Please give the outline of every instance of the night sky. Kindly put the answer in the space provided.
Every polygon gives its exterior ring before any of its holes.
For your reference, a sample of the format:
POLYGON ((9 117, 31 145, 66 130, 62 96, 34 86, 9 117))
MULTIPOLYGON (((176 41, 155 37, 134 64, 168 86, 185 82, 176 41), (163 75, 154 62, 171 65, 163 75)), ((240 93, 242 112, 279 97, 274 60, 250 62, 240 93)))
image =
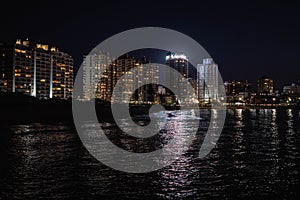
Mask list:
MULTIPOLYGON (((21 38, 53 44, 61 50, 69 53, 74 57, 76 67, 80 66, 83 54, 88 54, 91 49, 107 38, 122 31, 139 27, 150 26, 170 28, 181 32, 193 38, 201 44, 218 64, 224 80, 230 79, 249 80, 255 85, 258 78, 264 75, 269 76, 274 79, 276 88, 281 90, 281 86, 300 79, 300 25, 300 17, 299 6, 285 1, 240 1, 233 2, 227 1, 156 1, 105 1, 59 1, 55 0, 43 1, 23 1, 17 2, 9 1, 7 6, 2 2, 0 15, 1 21, 0 42, 14 42, 16 38, 21 38)), ((164 55, 159 55, 155 57, 164 59, 164 55)))

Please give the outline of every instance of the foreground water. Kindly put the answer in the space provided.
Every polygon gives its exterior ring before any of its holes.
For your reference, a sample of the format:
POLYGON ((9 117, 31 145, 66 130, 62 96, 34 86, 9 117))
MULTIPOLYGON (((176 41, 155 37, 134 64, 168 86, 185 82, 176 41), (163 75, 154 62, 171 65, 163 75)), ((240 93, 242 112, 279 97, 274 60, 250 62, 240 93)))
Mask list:
MULTIPOLYGON (((67 199, 151 199, 176 199, 190 198, 203 199, 218 198, 222 199, 245 198, 265 198, 296 199, 300 197, 296 189, 299 185, 300 158, 299 154, 300 114, 299 110, 282 109, 238 110, 228 110, 224 129, 215 147, 208 156, 202 159, 197 157, 203 136, 208 125, 210 113, 206 110, 201 111, 201 126, 189 150, 171 165, 160 170, 149 173, 138 174, 121 172, 110 168, 102 164, 90 155, 81 142, 72 125, 66 124, 51 124, 35 123, 19 125, 13 125, 1 129, 0 140, 0 199, 29 199, 44 198, 67 199)), ((116 144, 130 150, 134 149, 136 144, 132 138, 121 137, 115 125, 105 123, 105 128, 109 138, 116 144)), ((166 143, 172 134, 171 130, 167 130, 158 141, 153 141, 156 146, 161 146, 166 143)), ((143 148, 151 148, 144 144, 143 148)))

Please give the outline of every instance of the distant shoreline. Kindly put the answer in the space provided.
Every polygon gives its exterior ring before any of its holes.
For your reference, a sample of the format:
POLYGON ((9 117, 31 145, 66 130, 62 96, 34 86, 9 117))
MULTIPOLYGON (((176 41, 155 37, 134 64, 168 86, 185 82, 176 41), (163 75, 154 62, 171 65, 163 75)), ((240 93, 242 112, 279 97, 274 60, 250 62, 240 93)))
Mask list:
MULTIPOLYGON (((39 122, 42 123, 60 123, 60 122, 73 124, 72 101, 56 103, 46 102, 39 104, 25 105, 16 105, 12 104, 0 105, 1 115, 0 127, 2 125, 18 124, 31 123, 39 122)), ((108 122, 113 122, 113 116, 111 110, 109 106, 96 106, 95 108, 99 121, 108 122)), ((249 110, 256 109, 254 110, 267 109, 299 109, 299 107, 267 107, 233 106, 235 107, 229 106, 225 108, 228 110, 242 109, 245 110, 249 110)), ((132 116, 145 115, 149 115, 149 108, 140 108, 136 107, 134 108, 130 108, 130 112, 132 116)), ((210 110, 213 108, 207 107, 199 107, 200 110, 210 110)), ((177 110, 175 109, 165 109, 168 111, 177 110)), ((89 118, 89 116, 86 117, 89 118)))
MULTIPOLYGON (((66 100, 57 100, 53 99, 49 100, 40 100, 24 95, 20 95, 14 94, 10 95, 0 96, 0 110, 1 116, 0 125, 18 124, 25 123, 43 122, 54 123, 65 122, 69 123, 73 123, 72 103, 72 99, 66 100)), ((105 105, 96 103, 95 108, 99 121, 106 121, 108 122, 113 121, 113 117, 111 111, 110 105, 105 105)), ((226 106, 226 109, 242 109, 246 110, 253 109, 300 109, 299 106, 258 106, 240 105, 238 106, 226 106)), ((132 116, 137 115, 148 115, 151 105, 135 106, 130 107, 130 112, 132 116)), ((85 102, 75 101, 82 105, 82 110, 86 106, 91 106, 90 102, 85 102)), ((181 107, 171 107, 164 107, 168 111, 177 110, 181 107)), ((213 108, 206 106, 199 106, 198 109, 202 110, 206 109, 209 110, 213 108)), ((218 109, 218 107, 214 108, 212 109, 218 109)), ((197 110, 197 107, 193 108, 197 110)), ((224 107, 220 108, 224 110, 224 107)), ((87 118, 90 116, 86 116, 87 118)), ((189 108, 193 109, 192 107, 189 108)))

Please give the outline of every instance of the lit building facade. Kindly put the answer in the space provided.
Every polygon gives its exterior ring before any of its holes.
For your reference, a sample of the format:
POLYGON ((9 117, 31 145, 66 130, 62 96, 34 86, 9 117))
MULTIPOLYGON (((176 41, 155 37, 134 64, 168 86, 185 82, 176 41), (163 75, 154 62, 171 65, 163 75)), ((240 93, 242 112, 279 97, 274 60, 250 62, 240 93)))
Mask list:
POLYGON ((190 96, 189 98, 189 102, 196 103, 198 103, 198 90, 199 92, 198 85, 198 80, 196 80, 192 78, 188 78, 188 81, 190 85, 191 85, 194 90, 194 96, 190 96), (195 96, 196 98, 196 99, 194 98, 195 96))
POLYGON ((217 100, 219 97, 218 93, 219 87, 219 80, 218 65, 214 63, 214 61, 210 58, 205 58, 204 60, 203 58, 203 63, 197 65, 197 71, 198 89, 198 93, 199 101, 206 101, 217 100))
POLYGON ((246 79, 246 81, 234 80, 229 80, 224 82, 225 89, 227 101, 230 102, 245 102, 249 100, 252 92, 251 85, 246 79))
POLYGON ((246 80, 247 81, 233 80, 228 80, 227 82, 226 80, 224 84, 225 88, 226 96, 234 96, 244 92, 251 92, 251 84, 246 80))
POLYGON ((21 93, 44 99, 50 98, 67 99, 72 97, 73 85, 73 70, 74 62, 72 57, 66 53, 60 51, 54 47, 49 48, 49 45, 37 43, 32 43, 27 40, 22 41, 18 39, 14 45, 2 45, 0 46, 2 56, 1 63, 1 73, 3 78, 7 80, 7 92, 12 92, 21 93))
POLYGON ((127 76, 123 79, 123 83, 119 91, 121 99, 114 99, 114 101, 125 103, 141 104, 145 104, 156 103, 158 96, 156 92, 158 85, 152 84, 145 85, 143 81, 152 82, 158 82, 159 75, 158 74, 158 67, 150 63, 145 57, 139 60, 135 59, 127 54, 122 56, 115 60, 113 65, 111 65, 112 77, 110 85, 114 88, 118 81, 126 72, 127 76), (135 67, 137 74, 128 71, 135 67), (130 94, 134 91, 133 95, 130 94), (152 66, 148 67, 147 65, 152 66))
MULTIPOLYGON (((188 97, 183 97, 187 88, 185 88, 184 83, 188 77, 188 68, 189 64, 187 56, 183 53, 175 52, 169 52, 166 57, 166 65, 180 73, 174 76, 174 74, 166 73, 166 81, 175 88, 176 88, 178 94, 175 95, 179 95, 187 100, 188 97)), ((171 104, 176 104, 177 100, 172 92, 168 88, 166 94, 167 95, 171 96, 167 99, 172 99, 174 100, 170 100, 171 104)))
POLYGON ((85 100, 89 100, 93 98, 99 97, 106 100, 108 98, 106 92, 106 85, 102 82, 106 79, 105 78, 104 74, 107 74, 108 67, 111 63, 110 57, 109 57, 108 53, 104 53, 99 51, 95 51, 84 57, 83 64, 83 99, 85 100), (97 91, 99 88, 101 91, 97 91))
POLYGON ((273 80, 271 78, 267 77, 261 77, 258 81, 258 92, 262 95, 266 95, 273 94, 274 92, 273 80))
POLYGON ((158 83, 159 77, 159 68, 157 65, 150 63, 150 61, 146 59, 146 57, 141 58, 143 59, 136 60, 136 62, 135 66, 138 70, 138 74, 135 76, 134 81, 134 86, 138 88, 135 92, 133 97, 131 98, 134 103, 142 104, 149 104, 154 103, 154 104, 158 103, 158 92, 157 94, 158 89, 158 85, 156 84, 143 84, 144 82, 157 83, 158 83))
POLYGON ((85 58, 83 70, 83 82, 84 80, 83 89, 84 99, 89 100, 94 94, 89 90, 95 90, 94 97, 101 100, 108 102, 114 101, 124 103, 152 103, 157 102, 158 96, 155 92, 158 87, 154 84, 145 85, 142 83, 146 80, 152 82, 158 82, 158 67, 147 67, 145 64, 153 65, 145 58, 137 60, 127 54, 123 55, 116 59, 109 59, 108 54, 102 53, 95 54, 85 58), (127 76, 122 78, 123 83, 120 87, 118 93, 119 94, 119 99, 112 99, 112 94, 117 83, 125 73, 127 76), (130 72, 132 68, 137 68, 137 74, 130 72), (134 90, 135 88, 139 89, 134 90), (89 66, 91 67, 84 67, 89 66))
POLYGON ((296 95, 300 96, 300 85, 294 83, 289 86, 284 86, 283 89, 283 94, 292 95, 296 95))
MULTIPOLYGON (((166 65, 169 66, 177 71, 185 78, 189 77, 188 76, 188 60, 186 55, 182 53, 174 52, 169 52, 166 57, 166 65)), ((170 80, 175 78, 173 77, 167 77, 170 80)))

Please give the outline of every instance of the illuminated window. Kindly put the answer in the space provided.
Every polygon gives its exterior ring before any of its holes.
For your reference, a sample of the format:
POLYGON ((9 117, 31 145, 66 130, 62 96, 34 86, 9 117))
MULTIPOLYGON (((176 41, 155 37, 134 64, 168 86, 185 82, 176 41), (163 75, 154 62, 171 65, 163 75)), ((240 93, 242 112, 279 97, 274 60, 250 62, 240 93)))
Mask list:
POLYGON ((40 82, 46 82, 46 80, 45 79, 41 79, 40 82))
POLYGON ((30 74, 26 74, 26 77, 29 78, 32 76, 30 74))
POLYGON ((28 46, 29 45, 29 41, 27 40, 25 41, 23 41, 23 45, 28 46))
POLYGON ((66 65, 62 63, 56 63, 57 66, 61 67, 65 67, 66 65))
POLYGON ((15 74, 16 77, 20 77, 22 75, 18 73, 15 73, 15 74))
POLYGON ((15 49, 15 52, 20 53, 26 53, 26 51, 25 50, 15 49))

